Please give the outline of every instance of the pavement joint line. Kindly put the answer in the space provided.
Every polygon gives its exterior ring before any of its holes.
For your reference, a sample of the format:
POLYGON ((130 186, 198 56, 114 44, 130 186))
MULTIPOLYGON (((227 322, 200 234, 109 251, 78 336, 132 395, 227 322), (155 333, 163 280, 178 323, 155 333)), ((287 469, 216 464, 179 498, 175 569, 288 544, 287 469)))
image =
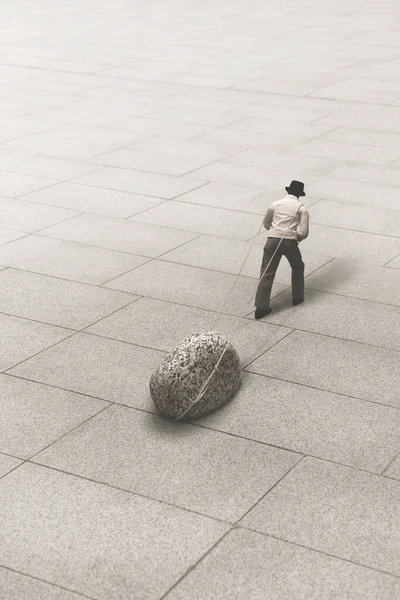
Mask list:
MULTIPOLYGON (((353 229, 349 227, 341 227, 334 225, 330 225, 323 223, 319 223, 315 222, 312 224, 328 228, 329 229, 334 229, 342 231, 348 231, 367 235, 371 235, 378 236, 391 239, 400 239, 400 235, 393 235, 363 230, 357 229, 353 229)), ((398 211, 398 212, 400 216, 400 211, 398 211)), ((346 204, 345 202, 341 204, 346 204)), ((359 207, 363 205, 358 205, 359 207)), ((395 212, 397 211, 392 211, 395 212)))
MULTIPOLYGON (((386 466, 383 470, 381 474, 382 476, 386 476, 386 471, 390 470, 389 469, 400 456, 400 452, 398 452, 393 458, 386 466)), ((395 478, 394 478, 394 479, 398 480, 395 478)), ((388 477, 390 477, 389 475, 388 477)))
MULTIPOLYGON (((108 401, 107 405, 100 409, 96 412, 82 421, 71 429, 63 434, 62 435, 45 446, 25 460, 25 462, 35 462, 34 459, 40 454, 59 442, 65 437, 71 434, 81 427, 85 425, 93 419, 109 409, 113 404, 108 401)), ((102 402, 107 402, 106 400, 102 402)))
POLYGON ((349 398, 353 400, 365 402, 376 405, 397 410, 400 410, 400 407, 389 404, 355 396, 341 392, 336 391, 329 389, 319 387, 279 377, 268 374, 264 374, 250 370, 246 366, 245 372, 261 376, 279 381, 290 383, 315 390, 323 392, 332 393, 341 396, 349 398))
MULTIPOLYGON (((123 272, 118 275, 112 277, 111 279, 101 283, 94 287, 99 287, 105 289, 109 289, 113 290, 113 289, 114 288, 108 288, 109 284, 122 277, 126 275, 147 264, 156 260, 155 258, 147 257, 141 257, 143 258, 147 258, 147 260, 142 263, 123 272)), ((132 293, 132 295, 141 295, 143 294, 138 294, 132 293)), ((115 290, 113 291, 124 291, 122 290, 115 290)), ((130 255, 133 256, 140 256, 138 255, 130 255)))
POLYGON ((284 475, 279 478, 250 508, 235 522, 235 526, 240 526, 240 522, 254 509, 288 476, 304 459, 307 456, 303 453, 299 453, 299 457, 295 464, 286 471, 284 475))
MULTIPOLYGON (((116 407, 120 407, 154 416, 163 419, 162 415, 155 410, 149 410, 144 408, 133 406, 80 392, 70 389, 30 379, 10 373, 5 375, 18 379, 64 391, 70 392, 80 396, 106 402, 107 405, 77 425, 71 430, 61 435, 58 439, 54 440, 29 458, 23 458, 3 452, 0 453, 22 461, 22 463, 29 462, 35 462, 32 459, 39 454, 73 432, 86 422, 92 420, 104 411, 112 406, 116 407)), ((376 476, 397 481, 397 479, 385 475, 385 474, 355 466, 350 464, 337 461, 284 446, 281 446, 265 441, 224 430, 195 421, 184 422, 187 425, 204 429, 235 438, 240 439, 278 450, 307 457, 322 461, 376 476)), ((363 402, 369 402, 365 400, 357 398, 354 399, 363 402)), ((343 394, 332 392, 327 392, 336 395, 343 395, 343 394)), ((251 374, 260 377, 265 377, 259 374, 251 374)), ((388 407, 397 410, 399 410, 395 407, 388 407)), ((125 488, 117 488, 126 491, 125 488)), ((46 467, 48 465, 40 465, 46 467)), ((74 473, 67 472, 73 475, 74 473)))
MULTIPOLYGON (((80 217, 86 213, 80 212, 81 213, 77 212, 79 213, 68 217, 67 218, 52 224, 39 229, 32 232, 32 235, 36 235, 42 237, 49 237, 47 236, 41 236, 41 233, 49 228, 63 224, 69 221, 77 218, 80 217)), ((67 210, 65 209, 60 209, 63 210, 67 210)))
MULTIPOLYGON (((311 458, 338 466, 355 470, 369 475, 373 475, 388 479, 392 479, 395 481, 399 481, 395 478, 392 478, 381 473, 375 470, 370 470, 366 468, 357 467, 352 464, 331 459, 307 452, 294 449, 290 447, 282 446, 250 437, 245 436, 224 430, 218 429, 209 425, 204 425, 193 421, 191 424, 198 427, 210 430, 233 437, 255 443, 261 444, 267 447, 294 454, 300 455, 304 458, 311 458)), ((396 456, 393 460, 397 458, 396 456)))
MULTIPOLYGON (((80 333, 94 337, 102 339, 106 339, 110 341, 113 341, 118 343, 145 349, 150 350, 155 352, 159 352, 165 355, 169 354, 169 350, 161 350, 160 348, 156 348, 120 339, 116 338, 112 338, 108 336, 100 334, 94 332, 86 331, 87 327, 83 329, 75 332, 76 333, 80 333)), ((123 309, 118 309, 116 312, 123 309)), ((101 322, 104 319, 100 319, 101 322)), ((125 306, 121 308, 126 308, 125 306)), ((116 313, 113 313, 111 316, 116 313)), ((88 328, 92 326, 90 325, 88 328)))
MULTIPOLYGON (((361 148, 371 149, 378 150, 391 150, 392 147, 383 146, 379 146, 369 145, 352 142, 352 143, 334 140, 327 140, 323 137, 327 134, 340 129, 347 129, 340 126, 334 126, 333 129, 325 133, 310 139, 304 142, 295 147, 297 148, 304 145, 310 143, 308 142, 313 141, 317 138, 322 138, 318 141, 327 142, 332 144, 339 145, 355 146, 361 148)), ((400 151, 398 157, 393 161, 391 161, 386 164, 386 167, 400 159, 400 151)), ((385 166, 385 165, 374 163, 372 163, 374 166, 381 167, 385 166)), ((350 161, 353 162, 357 162, 359 165, 359 161, 350 161)), ((381 106, 381 104, 377 104, 377 106, 381 106)), ((393 106, 392 104, 388 106, 393 106)))
MULTIPOLYGON (((39 231, 30 233, 31 236, 54 240, 76 245, 81 246, 93 248, 110 252, 129 255, 133 257, 144 258, 150 260, 154 260, 159 257, 147 256, 133 253, 122 250, 112 249, 107 247, 90 244, 80 241, 71 240, 63 238, 56 237, 48 235, 43 235, 40 233, 44 230, 59 224, 55 224, 50 226, 46 227, 39 231)), ((66 221, 80 217, 86 213, 83 213, 66 219, 66 221)), ((135 268, 129 270, 133 270, 138 267, 133 267, 135 268)), ((19 237, 18 239, 12 241, 18 241, 19 237)), ((106 218, 112 218, 111 216, 106 218)))
POLYGON ((157 260, 161 260, 161 256, 162 257, 173 251, 183 247, 191 242, 196 240, 203 236, 201 235, 203 234, 196 234, 192 239, 188 240, 185 241, 171 249, 165 251, 157 256, 157 260))
MULTIPOLYGON (((353 344, 358 344, 369 347, 376 348, 382 350, 386 350, 400 354, 400 349, 391 348, 391 347, 374 344, 366 342, 359 341, 354 339, 344 338, 330 334, 319 332, 312 330, 304 329, 300 327, 296 326, 296 327, 292 326, 280 325, 278 326, 283 327, 289 328, 293 331, 298 331, 332 339, 334 339, 346 342, 353 344)), ((269 324, 274 324, 273 322, 269 324)), ((268 352, 268 349, 265 351, 268 352)))
MULTIPOLYGON (((15 267, 11 265, 2 265, 2 270, 12 270, 31 274, 54 279, 71 283, 90 287, 98 289, 103 289, 103 284, 93 284, 81 281, 68 279, 59 276, 46 274, 46 273, 15 267)), ((132 296, 136 296, 138 295, 131 292, 127 292, 118 290, 114 290, 110 289, 109 291, 111 291, 132 296)), ((22 239, 21 237, 17 239, 22 239)))
POLYGON ((123 487, 119 487, 116 485, 108 483, 105 481, 97 480, 92 478, 55 467, 40 463, 33 460, 27 460, 26 462, 43 468, 52 470, 69 476, 78 478, 82 480, 87 481, 116 490, 135 496, 138 496, 147 500, 171 507, 177 510, 189 512, 209 519, 215 521, 229 525, 233 524, 229 521, 226 521, 220 518, 211 516, 209 514, 200 512, 186 507, 141 493, 137 491, 133 491, 123 487))
POLYGON ((390 263, 400 257, 400 252, 399 254, 387 261, 383 266, 383 267, 392 268, 387 266, 390 265, 390 263))
POLYGON ((8 371, 17 367, 29 360, 36 357, 46 351, 54 347, 63 341, 64 341, 72 337, 78 333, 80 333, 74 330, 68 330, 72 332, 67 336, 61 340, 58 341, 52 344, 29 357, 17 363, 1 372, 3 374, 8 374, 8 371))
POLYGON ((294 330, 293 328, 288 328, 288 332, 285 335, 270 346, 264 351, 260 353, 257 357, 253 359, 247 364, 242 367, 243 371, 247 369, 251 364, 257 360, 267 352, 270 350, 280 342, 288 337, 294 330))
POLYGON ((350 559, 334 554, 326 552, 326 551, 302 544, 298 542, 274 535, 270 533, 265 533, 261 531, 247 527, 243 526, 239 526, 239 528, 244 529, 263 536, 272 538, 282 542, 302 548, 338 560, 343 561, 368 570, 381 573, 392 577, 396 579, 400 579, 400 576, 389 571, 387 571, 377 568, 371 566, 364 563, 354 561, 350 559))
MULTIPOLYGON (((153 199, 164 201, 168 201, 174 198, 163 198, 159 196, 150 195, 137 192, 128 192, 128 191, 116 188, 112 188, 102 185, 102 186, 91 183, 92 184, 80 182, 79 179, 80 177, 84 177, 86 175, 80 175, 82 176, 72 178, 65 181, 66 182, 92 188, 127 194, 134 196, 141 196, 153 199)), ((197 187, 199 187, 203 187, 208 182, 201 182, 201 185, 197 187)), ((193 191, 198 188, 196 187, 186 192, 193 191)), ((110 168, 118 168, 116 167, 103 167, 103 169, 110 168)), ((120 168, 121 171, 128 171, 130 170, 120 168)), ((151 175, 151 173, 147 172, 142 172, 148 175, 151 175)), ((177 181, 180 178, 176 177, 177 181)), ((133 169, 129 171, 134 171, 133 169)), ((169 176, 163 175, 165 177, 169 176)), ((100 172, 102 169, 99 169, 100 172)))
MULTIPOLYGON (((86 211, 80 212, 67 218, 31 232, 21 232, 31 235, 39 235, 43 231, 57 225, 86 214, 95 215, 118 221, 124 221, 129 220, 134 223, 178 231, 212 237, 217 237, 221 239, 228 239, 233 241, 237 241, 250 244, 250 240, 242 240, 235 238, 227 237, 216 234, 208 234, 206 233, 150 223, 143 221, 136 221, 133 217, 151 210, 167 202, 176 201, 174 200, 164 200, 158 205, 147 208, 129 217, 123 219, 86 211)), ((371 231, 359 230, 320 223, 315 223, 316 225, 339 230, 355 232, 367 235, 373 235, 395 239, 400 239, 400 235, 398 236, 373 232, 371 231)), ((203 204, 192 203, 185 201, 179 201, 192 206, 209 208, 231 212, 235 212, 248 215, 260 216, 260 220, 263 215, 243 210, 222 208, 203 204)), ((112 249, 102 246, 80 242, 72 242, 71 240, 49 236, 44 236, 54 239, 61 239, 61 240, 97 248, 101 248, 118 252, 132 254, 129 252, 112 249)), ((22 196, 15 199, 31 203, 40 206, 53 206, 62 210, 68 210, 78 212, 74 209, 24 200, 22 196)), ((397 256, 390 258, 388 262, 394 260, 397 256)), ((14 231, 22 231, 15 228, 14 231)), ((378 266, 385 266, 387 263, 383 265, 375 265, 378 266)), ((14 201, 14 198, 9 199, 14 201)), ((263 230, 262 234, 266 233, 263 230)), ((261 241, 259 245, 261 246, 261 241)), ((171 251, 175 249, 174 247, 171 251)))
POLYGON ((89 600, 98 600, 98 596, 97 598, 90 596, 84 594, 76 591, 71 588, 67 588, 59 584, 53 582, 19 570, 13 568, 5 564, 0 563, 0 567, 5 569, 16 574, 21 575, 30 579, 44 583, 58 589, 75 594, 80 597, 89 600))
MULTIPOLYGON (((21 195, 16 198, 8 196, 2 196, 2 198, 13 200, 17 200, 44 207, 50 207, 63 210, 68 210, 78 212, 76 209, 65 206, 56 205, 48 203, 37 202, 26 197, 44 190, 47 190, 62 184, 92 188, 96 190, 101 189, 97 187, 79 183, 75 181, 71 179, 59 180, 52 185, 35 191, 36 192, 29 192, 21 195)), ((156 207, 169 201, 168 200, 159 198, 160 203, 154 206, 142 210, 127 217, 117 217, 96 212, 88 211, 88 210, 80 212, 79 216, 86 214, 98 216, 121 221, 131 219, 136 215, 156 207)), ((122 192, 118 190, 110 190, 107 191, 113 191, 117 193, 128 194, 132 196, 144 196, 144 194, 139 194, 127 192, 122 192)), ((171 229, 170 227, 158 225, 151 225, 154 227, 159 227, 165 229, 171 229)), ((158 199, 155 197, 145 196, 150 199, 158 199)), ((13 171, 12 173, 24 175, 13 171)), ((93 171, 88 173, 92 175, 93 171)))
POLYGON ((18 319, 32 322, 53 327, 70 331, 72 333, 76 333, 82 330, 67 326, 57 324, 47 321, 43 321, 30 317, 22 316, 18 314, 12 313, 7 312, 3 310, 0 310, 0 314, 12 317, 18 319))
POLYGON ((174 589, 178 587, 181 582, 188 576, 189 576, 191 572, 195 570, 200 563, 210 554, 214 551, 217 547, 231 532, 235 528, 233 525, 206 551, 205 551, 201 557, 191 565, 189 567, 182 576, 177 579, 174 583, 158 600, 168 600, 168 596, 174 589))
MULTIPOLYGON (((56 275, 43 272, 39 272, 18 267, 11 264, 7 265, 2 265, 2 267, 15 270, 38 275, 46 277, 52 277, 52 278, 68 282, 73 283, 84 285, 99 289, 108 289, 106 288, 102 288, 115 279, 121 277, 152 260, 155 260, 148 257, 141 257, 144 258, 148 258, 148 260, 141 264, 128 270, 113 278, 112 280, 96 284, 92 284, 81 280, 64 278, 56 275)), ((24 238, 35 234, 27 234, 27 236, 22 236, 21 238, 17 238, 17 240, 13 240, 2 245, 5 245, 24 238)), ((138 295, 131 292, 127 292, 120 290, 111 290, 112 291, 117 291, 121 293, 133 295, 133 296, 138 295)), ((38 237, 42 237, 45 239, 57 239, 55 238, 51 238, 48 236, 36 236, 38 237)), ((56 241, 67 241, 65 240, 58 240, 56 241)), ((75 242, 71 242, 69 243, 75 244, 75 242)), ((84 244, 80 244, 81 246, 85 246, 84 244)), ((137 255, 130 255, 133 256, 139 256, 137 255)))
MULTIPOLYGON (((167 200, 160 199, 159 203, 153 206, 145 208, 133 214, 121 219, 121 220, 126 221, 128 221, 137 222, 133 220, 133 217, 142 214, 146 212, 152 208, 154 208, 158 207, 167 202, 169 201, 167 200)), ((169 229, 169 227, 162 226, 158 226, 156 227, 161 227, 165 229, 169 229)), ((100 216, 104 216, 106 215, 102 215, 100 216)))

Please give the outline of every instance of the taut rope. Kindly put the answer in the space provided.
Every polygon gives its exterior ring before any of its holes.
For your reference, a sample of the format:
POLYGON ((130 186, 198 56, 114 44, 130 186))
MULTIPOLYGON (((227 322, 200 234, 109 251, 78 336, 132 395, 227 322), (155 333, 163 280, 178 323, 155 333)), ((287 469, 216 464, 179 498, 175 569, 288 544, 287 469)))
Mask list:
MULTIPOLYGON (((237 322, 217 362, 209 376, 201 388, 198 394, 194 399, 190 401, 188 407, 173 421, 177 421, 184 417, 204 396, 210 383, 218 368, 231 342, 235 335, 240 323, 240 317, 237 322)), ((254 246, 256 238, 258 237, 262 230, 263 224, 261 224, 257 234, 253 238, 249 249, 238 273, 230 289, 227 294, 225 299, 212 323, 211 329, 213 329, 221 314, 240 276, 247 261, 254 246)), ((265 269, 261 275, 256 289, 250 298, 249 303, 253 300, 257 292, 259 283, 266 274, 281 244, 285 238, 286 234, 289 230, 302 205, 301 205, 294 214, 290 222, 278 244, 272 256, 265 269)))

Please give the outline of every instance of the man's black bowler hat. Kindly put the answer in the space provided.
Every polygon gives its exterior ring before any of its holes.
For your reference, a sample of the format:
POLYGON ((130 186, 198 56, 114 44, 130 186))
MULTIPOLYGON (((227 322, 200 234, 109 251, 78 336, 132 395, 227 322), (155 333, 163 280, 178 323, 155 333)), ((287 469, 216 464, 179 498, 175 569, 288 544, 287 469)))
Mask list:
POLYGON ((286 191, 290 194, 300 197, 300 196, 304 196, 306 195, 304 191, 304 183, 302 182, 293 180, 290 185, 289 187, 285 187, 286 191))

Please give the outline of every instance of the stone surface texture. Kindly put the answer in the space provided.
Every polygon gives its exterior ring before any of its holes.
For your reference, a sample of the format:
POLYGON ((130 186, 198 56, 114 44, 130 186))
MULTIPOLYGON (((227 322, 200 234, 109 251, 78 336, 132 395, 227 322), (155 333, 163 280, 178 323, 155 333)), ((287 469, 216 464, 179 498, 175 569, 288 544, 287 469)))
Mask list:
POLYGON ((241 365, 239 355, 228 339, 214 332, 196 333, 184 339, 163 361, 159 367, 152 375, 150 381, 150 393, 155 404, 160 413, 174 420, 188 419, 195 418, 213 411, 225 404, 237 390, 240 386, 241 374, 241 365))
POLYGON ((394 600, 400 597, 400 395, 400 6, 398 0, 281 1, 115 0, 0 0, 0 600, 394 600), (262 222, 269 204, 281 198, 292 179, 304 181, 311 233, 300 245, 305 265, 305 303, 291 306, 291 267, 283 257, 272 289, 270 316, 254 319, 254 299, 266 234, 262 222), (188 362, 184 369, 170 354, 193 333, 213 331, 213 352, 176 352, 188 362), (205 397, 180 420, 174 421, 201 389, 222 347, 222 339, 231 341, 231 348, 205 397))

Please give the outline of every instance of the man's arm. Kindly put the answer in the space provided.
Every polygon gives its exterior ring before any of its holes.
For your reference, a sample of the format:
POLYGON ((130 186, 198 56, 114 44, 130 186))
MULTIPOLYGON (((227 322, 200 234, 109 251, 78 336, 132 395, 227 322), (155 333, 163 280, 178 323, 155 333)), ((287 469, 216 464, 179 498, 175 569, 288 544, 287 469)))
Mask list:
POLYGON ((307 238, 309 234, 309 215, 308 211, 305 207, 301 212, 300 215, 300 219, 298 229, 298 240, 299 242, 307 238))
POLYGON ((269 230, 271 226, 273 217, 273 209, 271 208, 272 204, 268 209, 265 217, 263 222, 265 229, 269 230))

